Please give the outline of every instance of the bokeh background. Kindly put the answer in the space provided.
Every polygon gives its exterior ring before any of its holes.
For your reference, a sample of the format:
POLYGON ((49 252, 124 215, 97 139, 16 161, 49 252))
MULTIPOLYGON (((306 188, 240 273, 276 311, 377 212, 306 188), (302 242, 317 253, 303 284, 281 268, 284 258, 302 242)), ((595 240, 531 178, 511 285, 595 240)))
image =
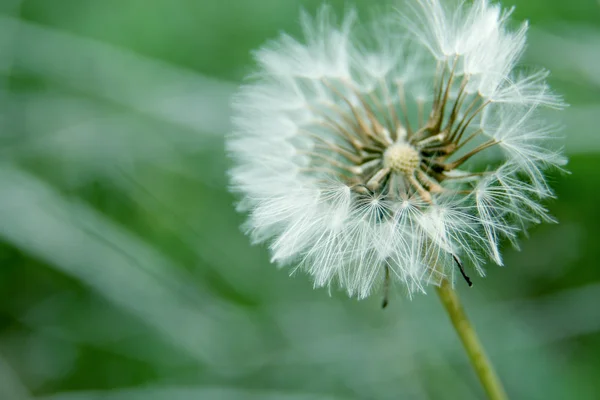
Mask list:
MULTIPOLYGON (((298 14, 301 7, 314 13, 319 1, 277 0, 0 0, 0 400, 42 399, 46 400, 329 399, 480 399, 484 395, 434 293, 408 300, 398 287, 384 312, 378 296, 359 302, 338 291, 314 290, 308 278, 271 267, 265 247, 251 247, 238 228, 244 218, 233 211, 234 199, 227 191, 223 136, 230 128, 229 98, 253 65, 250 52, 282 31, 299 34, 298 14)), ((534 227, 518 252, 506 246, 506 268, 489 266, 487 279, 475 278, 475 287, 456 286, 512 399, 600 399, 600 128, 600 3, 590 0, 506 0, 504 6, 516 5, 515 20, 529 19, 532 29, 525 64, 551 68, 553 87, 572 105, 561 113, 571 174, 553 174, 551 180, 559 197, 548 205, 561 224, 534 227)), ((388 1, 354 1, 363 16, 388 1)), ((343 11, 344 1, 330 1, 343 11)))

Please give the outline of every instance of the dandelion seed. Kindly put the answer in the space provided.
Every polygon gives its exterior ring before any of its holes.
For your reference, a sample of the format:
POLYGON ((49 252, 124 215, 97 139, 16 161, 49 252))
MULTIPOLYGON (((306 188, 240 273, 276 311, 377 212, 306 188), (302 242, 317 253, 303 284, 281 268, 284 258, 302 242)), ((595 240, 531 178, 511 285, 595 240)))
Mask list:
POLYGON ((566 163, 559 149, 553 148, 553 128, 537 115, 542 107, 562 108, 563 102, 548 89, 545 71, 520 71, 516 66, 525 46, 526 23, 513 32, 506 26, 512 10, 504 11, 499 6, 482 0, 450 10, 443 7, 438 0, 419 0, 402 9, 410 11, 375 21, 365 39, 356 34, 357 14, 350 10, 338 25, 329 7, 322 7, 314 19, 302 14, 303 42, 284 35, 256 52, 259 71, 235 98, 235 131, 228 139, 228 149, 236 164, 230 172, 233 189, 243 196, 238 209, 250 213, 245 228, 255 242, 268 242, 274 263, 294 266, 311 274, 317 287, 338 284, 351 295, 362 299, 383 283, 385 293, 390 280, 401 284, 409 293, 424 292, 428 284, 439 285, 445 280, 453 280, 458 270, 470 284, 464 268, 472 268, 483 276, 486 259, 502 265, 499 243, 503 237, 515 242, 518 233, 532 223, 551 219, 539 202, 553 194, 545 182, 543 170, 566 163))

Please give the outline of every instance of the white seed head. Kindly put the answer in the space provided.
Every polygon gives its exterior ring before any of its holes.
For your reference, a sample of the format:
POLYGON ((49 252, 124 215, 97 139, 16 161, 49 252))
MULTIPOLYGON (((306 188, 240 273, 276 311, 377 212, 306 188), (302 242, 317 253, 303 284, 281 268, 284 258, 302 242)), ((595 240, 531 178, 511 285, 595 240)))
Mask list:
POLYGON ((533 223, 551 219, 539 201, 552 195, 543 175, 547 167, 566 163, 559 150, 552 147, 553 129, 537 113, 543 107, 560 107, 563 102, 548 89, 545 71, 529 73, 514 72, 525 44, 526 24, 513 32, 506 25, 511 12, 485 0, 475 0, 472 5, 443 6, 439 0, 415 0, 409 14, 373 21, 370 39, 358 40, 354 35, 356 13, 351 11, 337 24, 329 7, 322 7, 315 19, 303 14, 304 41, 284 35, 256 52, 259 74, 241 88, 234 101, 234 130, 226 144, 235 164, 230 173, 233 190, 242 196, 238 209, 250 215, 244 227, 256 243, 268 242, 273 261, 281 265, 294 265, 312 275, 316 287, 336 283, 358 298, 366 298, 378 284, 391 279, 402 284, 411 293, 454 277, 462 263, 483 275, 482 265, 489 259, 501 265, 500 240, 516 241, 517 233, 533 223), (494 158, 494 167, 484 164, 494 158))

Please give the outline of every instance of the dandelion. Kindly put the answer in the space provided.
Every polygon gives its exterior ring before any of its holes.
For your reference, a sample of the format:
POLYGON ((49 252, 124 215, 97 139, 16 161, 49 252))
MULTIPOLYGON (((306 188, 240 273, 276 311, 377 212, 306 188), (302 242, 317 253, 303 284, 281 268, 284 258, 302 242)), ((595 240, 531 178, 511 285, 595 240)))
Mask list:
POLYGON ((546 85, 547 71, 518 68, 517 64, 525 47, 527 23, 513 30, 507 28, 512 11, 482 0, 445 7, 437 0, 416 0, 363 29, 358 26, 356 13, 350 9, 338 24, 329 7, 322 7, 315 18, 302 14, 303 41, 284 35, 255 52, 259 70, 235 97, 235 130, 228 140, 228 149, 236 164, 230 173, 233 189, 243 196, 238 208, 250 215, 244 227, 256 243, 268 242, 273 262, 309 272, 316 287, 339 285, 351 296, 365 298, 382 284, 385 291, 393 281, 411 293, 425 291, 428 285, 435 285, 475 366, 491 398, 503 398, 501 388, 451 289, 458 270, 471 285, 463 266, 484 275, 483 265, 489 260, 501 266, 500 240, 507 239, 516 245, 517 236, 531 224, 552 220, 540 202, 553 195, 544 178, 544 170, 567 163, 556 144, 555 128, 539 116, 541 108, 561 108, 564 104, 546 85))
POLYGON ((404 12, 375 21, 365 32, 358 31, 355 11, 349 11, 338 25, 329 7, 322 7, 315 19, 302 14, 303 42, 284 34, 255 53, 260 68, 252 81, 241 88, 235 100, 235 131, 228 140, 228 148, 236 164, 230 173, 234 190, 244 196, 238 208, 250 214, 245 227, 255 242, 269 242, 273 261, 309 272, 317 287, 338 284, 351 296, 366 297, 381 283, 398 282, 411 294, 454 278, 466 266, 484 275, 483 265, 488 259, 502 266, 499 243, 504 237, 516 244, 517 234, 532 223, 552 220, 539 201, 553 195, 542 174, 547 167, 564 165, 565 159, 554 145, 553 127, 539 117, 540 108, 561 108, 562 102, 544 82, 548 72, 518 69, 516 65, 525 47, 526 22, 513 31, 506 28, 511 11, 484 0, 447 9, 436 0, 420 0, 403 8, 404 12))

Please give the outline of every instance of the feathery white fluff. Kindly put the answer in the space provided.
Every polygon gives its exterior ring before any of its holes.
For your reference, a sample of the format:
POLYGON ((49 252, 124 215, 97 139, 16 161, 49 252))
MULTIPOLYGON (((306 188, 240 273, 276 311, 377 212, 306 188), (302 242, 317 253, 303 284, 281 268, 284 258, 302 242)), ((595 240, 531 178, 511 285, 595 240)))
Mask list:
POLYGON ((545 71, 529 73, 514 70, 525 46, 527 23, 512 31, 506 27, 511 12, 485 0, 444 6, 437 0, 417 0, 400 9, 400 18, 385 18, 372 24, 366 37, 356 37, 357 14, 350 10, 339 23, 328 6, 322 7, 314 19, 302 13, 303 41, 284 35, 256 51, 257 73, 240 90, 234 101, 235 130, 228 138, 228 149, 235 163, 230 173, 233 190, 242 197, 238 209, 250 215, 244 227, 256 243, 268 242, 273 262, 309 272, 317 287, 338 283, 350 295, 365 298, 386 278, 400 283, 411 293, 453 278, 464 262, 482 275, 486 258, 502 265, 499 243, 503 237, 515 242, 518 234, 530 224, 552 219, 538 202, 553 194, 544 181, 543 169, 566 162, 560 151, 550 145, 554 129, 538 116, 537 110, 544 107, 560 108, 563 102, 548 89, 545 71), (496 152, 504 161, 486 167, 477 162, 478 156, 496 152))

